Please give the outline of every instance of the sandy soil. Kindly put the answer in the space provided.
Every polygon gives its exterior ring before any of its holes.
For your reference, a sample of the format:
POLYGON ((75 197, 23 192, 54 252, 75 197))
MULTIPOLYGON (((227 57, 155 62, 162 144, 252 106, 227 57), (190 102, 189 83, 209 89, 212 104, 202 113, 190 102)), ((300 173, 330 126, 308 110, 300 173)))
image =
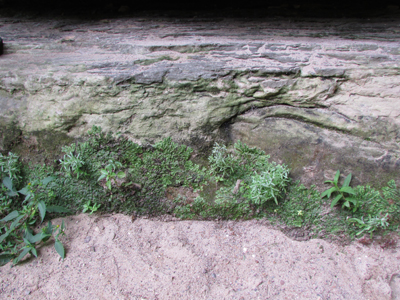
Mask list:
MULTIPOLYGON (((65 218, 67 229, 63 240, 67 253, 64 262, 60 259, 51 242, 42 247, 38 259, 26 258, 23 263, 15 267, 9 264, 0 268, 0 299, 7 299, 354 299, 399 299, 400 277, 400 250, 398 246, 383 250, 381 245, 364 245, 358 242, 344 246, 317 239, 301 242, 292 240, 263 221, 216 221, 212 222, 192 221, 136 219, 119 214, 111 215, 78 215, 65 218)), ((60 218, 53 223, 62 223, 60 218)))

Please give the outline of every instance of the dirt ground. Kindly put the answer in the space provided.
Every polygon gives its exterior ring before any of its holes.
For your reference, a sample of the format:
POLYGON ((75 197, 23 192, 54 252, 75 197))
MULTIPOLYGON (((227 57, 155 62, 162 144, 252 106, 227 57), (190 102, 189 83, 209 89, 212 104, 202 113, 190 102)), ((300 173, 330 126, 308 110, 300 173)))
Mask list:
MULTIPOLYGON (((39 259, 26 258, 20 265, 13 267, 10 263, 0 268, 0 299, 7 299, 353 299, 400 299, 400 250, 398 246, 383 249, 381 244, 364 245, 357 242, 344 246, 317 239, 301 242, 290 239, 281 232, 273 229, 266 221, 193 221, 137 219, 119 214, 111 215, 82 215, 65 217, 66 235, 62 238, 67 252, 64 262, 56 253, 52 241, 39 249, 39 259)), ((53 223, 60 224, 62 219, 56 219, 53 223)))

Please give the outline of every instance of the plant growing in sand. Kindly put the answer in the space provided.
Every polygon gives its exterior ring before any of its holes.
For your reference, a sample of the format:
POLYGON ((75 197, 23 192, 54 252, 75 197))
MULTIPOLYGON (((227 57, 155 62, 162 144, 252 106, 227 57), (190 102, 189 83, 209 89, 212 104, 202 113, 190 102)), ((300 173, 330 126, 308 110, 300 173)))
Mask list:
POLYGON ((38 233, 34 235, 33 228, 37 223, 42 223, 47 212, 68 212, 68 210, 59 206, 46 206, 45 201, 42 200, 44 195, 48 195, 46 188, 49 183, 55 178, 48 177, 40 181, 29 183, 26 187, 16 192, 9 177, 3 178, 3 184, 9 191, 10 197, 16 197, 20 194, 25 196, 22 209, 13 211, 0 220, 0 233, 2 233, 0 237, 1 252, 0 257, 0 266, 13 259, 15 265, 29 253, 37 257, 37 252, 36 247, 38 243, 47 241, 52 235, 55 240, 55 248, 58 254, 64 259, 65 253, 64 248, 59 238, 59 236, 64 234, 64 223, 60 226, 53 226, 51 222, 38 233))

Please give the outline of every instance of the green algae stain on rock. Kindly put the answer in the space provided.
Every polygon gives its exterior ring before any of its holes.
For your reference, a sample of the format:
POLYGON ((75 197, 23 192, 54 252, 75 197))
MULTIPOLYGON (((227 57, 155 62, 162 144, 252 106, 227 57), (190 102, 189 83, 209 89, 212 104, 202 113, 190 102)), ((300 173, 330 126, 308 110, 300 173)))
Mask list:
MULTIPOLYGON (((102 76, 83 80, 66 76, 59 78, 48 77, 43 88, 38 90, 35 84, 26 84, 26 95, 6 93, 4 97, 22 105, 4 110, 18 116, 19 125, 26 134, 33 134, 38 144, 45 149, 50 149, 45 137, 38 133, 44 130, 66 137, 81 137, 94 125, 100 126, 106 131, 115 134, 119 132, 134 141, 152 144, 166 137, 172 137, 174 141, 186 143, 197 149, 209 148, 215 140, 222 139, 233 141, 240 139, 251 146, 257 146, 269 153, 271 157, 289 165, 295 178, 303 178, 304 182, 320 182, 331 177, 329 172, 340 167, 342 173, 359 171, 359 182, 371 181, 374 170, 393 174, 398 158, 399 146, 393 144, 398 138, 399 126, 387 119, 347 115, 340 110, 340 89, 344 78, 299 77, 295 74, 261 74, 240 70, 225 72, 215 75, 212 68, 194 72, 189 79, 180 79, 190 73, 188 65, 184 65, 181 74, 175 69, 168 70, 164 60, 144 67, 144 72, 116 80, 102 76), (389 158, 384 151, 392 153, 389 158), (153 67, 157 72, 152 74, 153 67)), ((2 120, 8 124, 12 118, 5 116, 2 120)), ((50 153, 54 150, 43 150, 50 153)))
POLYGON ((6 153, 8 152, 19 143, 21 136, 22 132, 17 126, 15 123, 9 123, 11 124, 6 124, 0 125, 0 151, 6 153))
POLYGON ((233 142, 240 140, 251 146, 259 147, 271 155, 271 159, 286 163, 291 169, 291 176, 295 179, 302 179, 303 183, 308 184, 321 183, 331 178, 333 172, 339 169, 344 173, 353 173, 355 176, 353 184, 359 184, 368 182, 377 187, 385 185, 389 179, 398 178, 399 152, 385 150, 381 144, 366 141, 361 138, 330 129, 315 126, 314 124, 288 117, 279 117, 267 116, 259 111, 246 113, 252 122, 248 122, 246 118, 237 118, 230 126, 230 134, 233 142))
POLYGON ((53 131, 39 131, 26 133, 16 128, 12 129, 7 128, 4 132, 13 133, 18 132, 19 134, 12 144, 6 150, 18 154, 23 162, 30 162, 34 164, 44 164, 44 163, 52 165, 61 157, 61 147, 75 141, 75 139, 68 136, 65 133, 53 131))

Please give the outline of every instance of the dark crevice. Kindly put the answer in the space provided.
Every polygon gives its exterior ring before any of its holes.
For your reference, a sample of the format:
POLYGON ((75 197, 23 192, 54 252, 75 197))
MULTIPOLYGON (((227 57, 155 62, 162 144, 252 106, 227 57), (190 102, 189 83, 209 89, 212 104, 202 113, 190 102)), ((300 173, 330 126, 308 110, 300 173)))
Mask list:
MULTIPOLYGON (((286 119, 295 120, 304 123, 313 125, 319 128, 331 130, 341 133, 349 135, 360 138, 364 138, 355 134, 350 130, 342 129, 332 126, 326 125, 320 122, 314 121, 304 117, 299 116, 295 116, 291 114, 281 114, 277 116, 273 115, 265 117, 262 117, 263 114, 258 115, 264 119, 271 118, 286 119)), ((244 112, 236 115, 231 118, 223 123, 223 125, 235 123, 235 118, 244 114, 250 111, 257 111, 267 107, 280 106, 285 106, 297 108, 302 109, 300 108, 315 109, 320 109, 321 107, 297 107, 292 105, 286 104, 275 104, 273 105, 265 106, 256 108, 254 107, 250 108, 244 112)), ((334 112, 348 120, 350 120, 348 117, 336 112, 334 112)))
POLYGON ((348 135, 361 138, 363 138, 359 136, 354 134, 349 130, 341 129, 336 127, 323 124, 319 122, 313 121, 306 118, 303 118, 299 116, 295 116, 288 114, 287 115, 283 114, 282 115, 265 117, 265 119, 270 118, 285 119, 289 119, 298 121, 309 125, 313 125, 319 128, 331 130, 348 135))

